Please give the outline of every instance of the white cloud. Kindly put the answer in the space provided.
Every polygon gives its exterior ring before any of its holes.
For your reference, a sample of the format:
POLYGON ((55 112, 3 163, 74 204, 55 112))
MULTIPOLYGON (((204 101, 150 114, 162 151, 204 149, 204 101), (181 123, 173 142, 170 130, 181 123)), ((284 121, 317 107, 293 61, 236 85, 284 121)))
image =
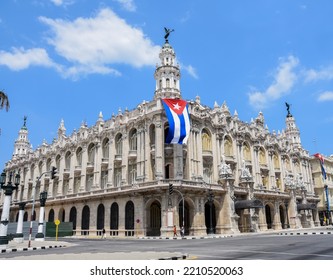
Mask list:
POLYGON ((116 2, 120 3, 125 10, 132 12, 136 11, 136 6, 133 0, 115 0, 116 2))
POLYGON ((254 91, 249 94, 249 100, 251 105, 257 109, 261 109, 267 107, 269 103, 276 100, 289 93, 292 88, 297 80, 297 76, 294 72, 294 68, 300 63, 297 58, 293 56, 290 56, 286 59, 281 59, 280 63, 277 69, 275 74, 273 83, 264 91, 254 91))
POLYGON ((58 70, 60 69, 49 57, 45 49, 39 48, 30 49, 26 50, 23 48, 13 48, 11 52, 0 51, 0 65, 6 66, 12 70, 17 71, 29 68, 31 66, 37 66, 52 67, 58 70))
POLYGON ((320 70, 313 70, 315 69, 306 70, 304 73, 305 78, 305 82, 315 82, 321 80, 332 80, 333 78, 333 66, 329 66, 320 70))
POLYGON ((327 91, 322 93, 321 93, 318 98, 318 101, 321 102, 329 101, 333 101, 333 92, 331 91, 327 91))
POLYGON ((185 70, 189 75, 196 79, 198 79, 199 78, 196 70, 192 65, 184 66, 186 65, 181 65, 181 68, 185 70))
POLYGON ((60 19, 52 19, 40 16, 39 20, 49 26, 53 32, 53 36, 48 38, 48 42, 53 45, 57 53, 69 62, 73 64, 67 74, 72 73, 80 74, 99 73, 103 74, 107 73, 120 74, 111 65, 122 63, 136 67, 151 66, 155 65, 158 60, 158 54, 161 47, 153 45, 150 39, 146 37, 140 29, 131 26, 115 14, 112 10, 105 8, 100 11, 95 17, 89 18, 78 18, 73 21, 69 21, 60 19))
POLYGON ((59 6, 65 6, 73 4, 73 0, 50 0, 54 5, 59 6))

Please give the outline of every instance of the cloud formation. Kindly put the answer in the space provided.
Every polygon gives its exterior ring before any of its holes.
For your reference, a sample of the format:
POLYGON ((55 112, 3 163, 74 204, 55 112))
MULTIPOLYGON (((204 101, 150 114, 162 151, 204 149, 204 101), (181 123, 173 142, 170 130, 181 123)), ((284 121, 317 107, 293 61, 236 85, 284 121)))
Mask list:
POLYGON ((264 91, 259 91, 255 90, 249 93, 249 101, 251 105, 257 109, 262 109, 268 106, 270 102, 277 100, 283 96, 287 95, 290 91, 294 85, 297 79, 297 76, 294 70, 297 66, 299 64, 299 60, 295 57, 291 55, 285 59, 281 59, 278 67, 274 76, 274 80, 270 86, 264 91))
POLYGON ((135 12, 136 10, 136 6, 133 0, 114 0, 117 2, 121 4, 124 9, 131 12, 135 12))
POLYGON ((32 66, 38 66, 51 67, 55 68, 59 70, 59 66, 54 63, 50 58, 47 53, 45 49, 39 48, 35 48, 26 50, 23 48, 12 48, 12 52, 0 51, 0 65, 6 66, 10 69, 16 71, 24 70, 32 66))
POLYGON ((51 0, 52 3, 57 6, 65 6, 73 4, 73 0, 51 0))
POLYGON ((146 37, 140 29, 131 26, 115 14, 111 9, 105 8, 100 11, 95 17, 87 18, 78 18, 73 21, 58 19, 52 19, 45 17, 40 17, 39 20, 51 28, 53 35, 48 38, 48 43, 54 47, 57 54, 64 58, 69 62, 73 64, 71 73, 118 73, 111 65, 118 64, 127 64, 136 67, 150 66, 156 64, 160 47, 153 44, 150 39, 146 37))
POLYGON ((322 93, 321 93, 318 98, 318 101, 321 102, 329 101, 333 101, 333 91, 326 91, 322 93))

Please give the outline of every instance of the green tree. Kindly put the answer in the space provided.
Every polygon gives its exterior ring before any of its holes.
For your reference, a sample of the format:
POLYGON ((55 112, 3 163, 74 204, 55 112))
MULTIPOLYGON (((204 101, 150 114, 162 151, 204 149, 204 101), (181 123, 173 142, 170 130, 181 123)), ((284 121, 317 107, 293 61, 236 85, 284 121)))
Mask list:
POLYGON ((0 91, 0 109, 1 109, 5 108, 6 110, 7 111, 8 111, 10 106, 8 96, 2 91, 0 91))

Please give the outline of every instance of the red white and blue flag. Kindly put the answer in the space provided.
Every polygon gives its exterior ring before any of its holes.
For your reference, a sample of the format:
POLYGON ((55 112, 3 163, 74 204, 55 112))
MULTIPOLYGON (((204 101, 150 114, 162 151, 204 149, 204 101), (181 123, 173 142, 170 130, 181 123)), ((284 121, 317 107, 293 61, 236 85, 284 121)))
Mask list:
POLYGON ((314 153, 314 157, 318 158, 320 162, 321 169, 323 177, 325 180, 327 177, 326 172, 324 166, 324 158, 320 153, 316 153, 315 155, 314 153))
POLYGON ((171 144, 186 144, 189 136, 190 130, 190 122, 189 118, 188 105, 185 100, 175 99, 162 99, 162 103, 163 103, 168 120, 169 124, 169 129, 168 134, 166 138, 166 143, 171 144))

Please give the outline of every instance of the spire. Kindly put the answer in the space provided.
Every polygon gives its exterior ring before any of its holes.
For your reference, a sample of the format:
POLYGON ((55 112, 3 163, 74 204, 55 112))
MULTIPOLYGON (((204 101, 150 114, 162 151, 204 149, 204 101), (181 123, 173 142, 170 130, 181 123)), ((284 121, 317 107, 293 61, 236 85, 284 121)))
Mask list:
POLYGON ((63 135, 64 137, 66 133, 66 129, 64 124, 64 120, 62 119, 59 126, 58 131, 58 136, 59 140, 63 135))
POLYGON ((285 134, 286 136, 289 140, 293 147, 301 148, 301 143, 300 132, 297 126, 294 118, 290 112, 289 108, 290 108, 288 103, 286 103, 287 107, 287 111, 288 113, 286 117, 286 127, 285 134))
POLYGON ((13 158, 25 155, 31 150, 31 145, 28 139, 27 119, 27 116, 24 116, 24 121, 23 125, 19 131, 17 140, 15 142, 14 147, 13 158))
POLYGON ((157 64, 155 72, 154 77, 156 81, 155 95, 155 99, 160 98, 181 98, 180 85, 180 71, 178 63, 176 63, 176 55, 172 47, 168 41, 168 35, 174 30, 167 29, 165 28, 166 35, 165 36, 165 44, 163 45, 159 55, 160 60, 160 64, 157 64))

